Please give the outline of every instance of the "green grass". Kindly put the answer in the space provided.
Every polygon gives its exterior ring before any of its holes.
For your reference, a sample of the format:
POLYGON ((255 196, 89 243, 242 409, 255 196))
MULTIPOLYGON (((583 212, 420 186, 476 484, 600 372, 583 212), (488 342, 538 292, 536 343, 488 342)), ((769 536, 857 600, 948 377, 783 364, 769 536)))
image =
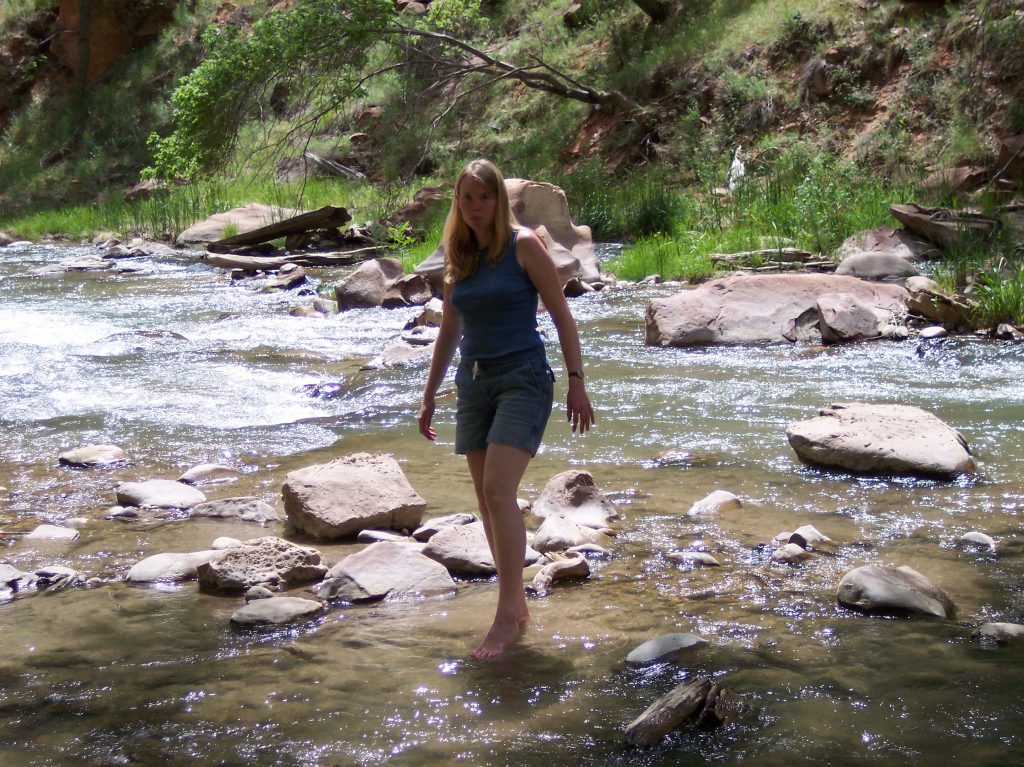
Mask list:
POLYGON ((974 318, 979 327, 995 328, 1001 323, 1008 323, 1018 326, 1024 326, 1024 271, 1018 263, 1007 275, 998 269, 981 276, 976 284, 973 298, 976 302, 974 318))
POLYGON ((372 222, 408 201, 414 189, 402 185, 385 187, 339 179, 312 179, 303 184, 277 185, 269 181, 202 181, 173 188, 148 200, 130 204, 117 199, 95 204, 40 209, 33 212, 0 219, 0 229, 26 239, 37 240, 45 237, 62 236, 74 239, 88 238, 99 232, 110 231, 123 237, 138 236, 155 239, 170 240, 194 223, 210 216, 252 202, 293 209, 310 210, 329 205, 346 207, 356 223, 372 222))

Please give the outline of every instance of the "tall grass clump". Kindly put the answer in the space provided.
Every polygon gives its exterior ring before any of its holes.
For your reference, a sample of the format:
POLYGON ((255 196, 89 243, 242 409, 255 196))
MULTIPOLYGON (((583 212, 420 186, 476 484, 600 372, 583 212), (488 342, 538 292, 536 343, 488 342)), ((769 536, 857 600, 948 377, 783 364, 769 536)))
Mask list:
POLYGON ((618 277, 630 280, 640 280, 650 275, 658 275, 665 279, 678 279, 690 281, 701 281, 712 275, 715 269, 710 257, 701 251, 688 239, 660 233, 642 238, 632 245, 625 248, 620 256, 608 263, 607 268, 618 277))
POLYGON ((1007 323, 1019 326, 1024 325, 1024 271, 1018 263, 1008 274, 999 269, 981 275, 975 284, 974 298, 976 302, 973 317, 978 326, 994 328, 1001 323, 1007 323))

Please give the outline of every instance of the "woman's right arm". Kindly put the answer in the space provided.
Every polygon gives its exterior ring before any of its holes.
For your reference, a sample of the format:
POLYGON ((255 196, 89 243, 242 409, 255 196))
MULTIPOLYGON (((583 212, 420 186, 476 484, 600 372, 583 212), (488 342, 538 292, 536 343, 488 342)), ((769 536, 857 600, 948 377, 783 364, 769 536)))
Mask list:
POLYGON ((462 335, 462 327, 461 320, 451 304, 450 300, 451 286, 445 283, 443 293, 443 309, 439 333, 434 345, 428 376, 424 389, 421 407, 418 418, 419 430, 422 435, 432 442, 436 437, 436 431, 431 425, 435 409, 435 395, 443 380, 454 356, 457 345, 462 335))

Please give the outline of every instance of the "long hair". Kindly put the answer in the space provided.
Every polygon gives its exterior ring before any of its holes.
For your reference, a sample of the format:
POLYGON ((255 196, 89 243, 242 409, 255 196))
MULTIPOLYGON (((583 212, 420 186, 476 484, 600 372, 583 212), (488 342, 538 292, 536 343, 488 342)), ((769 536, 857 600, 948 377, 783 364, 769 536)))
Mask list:
POLYGON ((493 266, 499 261, 511 238, 512 228, 516 223, 514 215, 511 211, 507 192, 502 174, 493 163, 485 159, 475 159, 466 165, 457 178, 451 206, 444 226, 443 241, 445 256, 444 280, 446 284, 451 285, 473 274, 477 268, 480 249, 474 233, 467 225, 459 211, 458 202, 462 186, 466 179, 472 179, 483 185, 496 199, 493 235, 487 253, 489 263, 493 266))

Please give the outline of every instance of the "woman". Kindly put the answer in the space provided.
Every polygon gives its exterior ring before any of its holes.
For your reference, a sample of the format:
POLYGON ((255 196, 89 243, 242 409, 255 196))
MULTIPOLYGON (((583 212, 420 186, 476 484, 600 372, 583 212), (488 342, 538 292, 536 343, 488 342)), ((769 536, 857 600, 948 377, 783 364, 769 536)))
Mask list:
POLYGON ((419 417, 419 430, 427 439, 434 440, 435 394, 446 374, 458 345, 461 357, 455 378, 458 392, 455 453, 466 455, 485 531, 498 573, 499 594, 495 618, 488 632, 471 657, 484 660, 501 654, 517 637, 529 619, 522 580, 526 540, 525 525, 517 502, 518 486, 530 460, 536 453, 552 407, 554 377, 548 364, 536 320, 539 296, 555 323, 568 375, 567 416, 574 432, 586 433, 596 421, 585 387, 578 331, 564 296, 556 268, 541 240, 530 230, 515 224, 501 172, 489 161, 481 159, 470 162, 459 175, 443 235, 445 262, 442 320, 429 371, 419 417))

